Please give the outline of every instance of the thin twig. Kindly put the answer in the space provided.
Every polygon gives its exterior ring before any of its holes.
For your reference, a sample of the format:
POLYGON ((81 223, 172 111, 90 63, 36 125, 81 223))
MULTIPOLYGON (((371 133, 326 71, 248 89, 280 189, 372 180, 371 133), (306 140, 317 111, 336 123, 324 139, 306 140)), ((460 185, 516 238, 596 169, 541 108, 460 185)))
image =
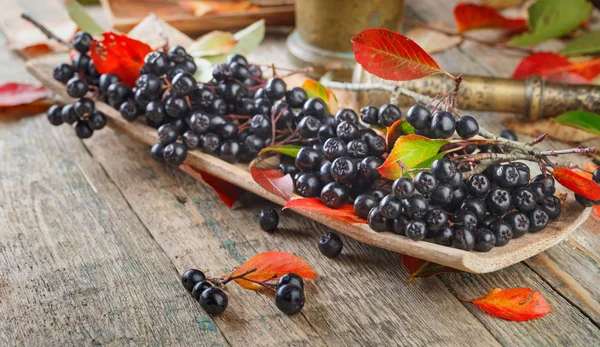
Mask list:
POLYGON ((35 26, 50 39, 56 40, 58 42, 70 49, 74 49, 73 45, 70 43, 65 41, 53 33, 44 26, 42 24, 25 13, 22 13, 21 16, 23 19, 29 22, 35 26))

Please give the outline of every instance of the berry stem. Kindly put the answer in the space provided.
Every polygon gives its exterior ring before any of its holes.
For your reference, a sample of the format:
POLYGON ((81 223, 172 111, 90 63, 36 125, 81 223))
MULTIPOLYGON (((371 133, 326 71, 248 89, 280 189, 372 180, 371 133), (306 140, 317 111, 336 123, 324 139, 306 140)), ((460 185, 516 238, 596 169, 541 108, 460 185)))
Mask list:
POLYGON ((39 22, 27 14, 26 13, 22 13, 20 17, 29 22, 39 29, 43 33, 50 39, 52 39, 60 43, 70 49, 74 49, 73 45, 70 43, 65 41, 53 33, 43 25, 39 22))

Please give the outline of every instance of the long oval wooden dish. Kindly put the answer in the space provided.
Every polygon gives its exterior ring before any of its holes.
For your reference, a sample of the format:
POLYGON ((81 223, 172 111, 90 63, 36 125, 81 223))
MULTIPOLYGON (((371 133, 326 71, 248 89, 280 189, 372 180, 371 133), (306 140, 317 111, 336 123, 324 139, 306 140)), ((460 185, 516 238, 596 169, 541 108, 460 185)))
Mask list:
MULTIPOLYGON (((511 241, 506 246, 497 247, 486 253, 468 252, 423 241, 417 242, 389 232, 378 233, 373 231, 365 224, 349 224, 322 214, 304 210, 295 211, 361 242, 469 272, 484 273, 495 271, 522 261, 543 251, 563 240, 589 217, 591 209, 584 209, 570 195, 563 206, 563 212, 558 221, 552 223, 543 231, 536 233, 529 233, 522 237, 511 241)), ((254 181, 245 165, 239 164, 233 165, 207 154, 195 150, 189 152, 186 161, 190 165, 211 174, 280 205, 285 205, 285 200, 265 190, 254 181)), ((118 111, 103 102, 96 102, 96 107, 107 115, 110 127, 150 146, 159 141, 156 130, 140 122, 131 123, 123 119, 118 111)), ((53 79, 51 71, 58 63, 67 60, 65 55, 54 55, 27 62, 27 70, 53 91, 65 102, 73 102, 72 98, 67 95, 64 86, 53 79)))

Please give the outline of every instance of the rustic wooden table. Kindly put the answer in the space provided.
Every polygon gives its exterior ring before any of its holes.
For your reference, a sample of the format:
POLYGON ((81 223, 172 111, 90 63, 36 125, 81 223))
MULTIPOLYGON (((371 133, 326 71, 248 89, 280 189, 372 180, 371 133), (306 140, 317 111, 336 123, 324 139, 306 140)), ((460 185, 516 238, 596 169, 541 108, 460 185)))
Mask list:
MULTIPOLYGON (((51 127, 44 116, 0 123, 0 345, 196 345, 233 346, 332 345, 574 345, 591 346, 600 344, 600 221, 593 216, 566 241, 529 260, 489 275, 446 274, 407 283, 400 255, 345 239, 344 251, 338 259, 330 260, 320 254, 315 244, 326 228, 287 210, 281 213, 280 230, 270 235, 258 229, 257 216, 261 208, 271 204, 248 193, 242 208, 229 211, 212 190, 182 173, 154 162, 147 154, 148 148, 108 128, 81 142, 68 127, 51 127), (226 313, 210 318, 180 285, 180 273, 193 266, 217 274, 226 273, 257 253, 272 249, 294 253, 309 261, 320 277, 307 285, 307 303, 301 314, 289 317, 278 311, 271 296, 246 291, 232 284, 228 289, 230 304, 226 313), (498 319, 455 297, 480 297, 495 288, 529 287, 542 293, 554 311, 539 320, 518 323, 498 319)), ((510 76, 520 56, 467 42, 462 46, 435 56, 442 66, 452 71, 486 75, 510 76)), ((457 1, 408 0, 406 16, 419 21, 452 21, 452 9, 457 1)), ((271 35, 250 59, 290 66, 284 47, 284 36, 271 35)), ((31 81, 18 58, 3 48, 0 52, 0 81, 31 81)), ((502 128, 495 114, 478 114, 487 127, 497 130, 502 128)), ((549 140, 544 147, 558 146, 549 140)))

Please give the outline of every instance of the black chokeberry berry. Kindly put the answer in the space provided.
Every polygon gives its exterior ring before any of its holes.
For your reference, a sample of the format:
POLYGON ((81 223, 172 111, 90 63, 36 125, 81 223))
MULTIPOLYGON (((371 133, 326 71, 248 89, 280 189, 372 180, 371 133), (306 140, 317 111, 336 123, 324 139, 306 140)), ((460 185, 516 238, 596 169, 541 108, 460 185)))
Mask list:
POLYGON ((489 229, 495 234, 496 240, 495 246, 502 246, 507 244, 513 237, 513 231, 509 224, 502 220, 498 219, 490 223, 489 229))
POLYGON ((445 211, 441 209, 431 209, 426 215, 425 220, 427 227, 429 231, 435 231, 439 230, 446 225, 448 221, 448 217, 445 211))
MULTIPOLYGON (((302 138, 312 138, 317 137, 319 130, 322 124, 320 120, 315 117, 311 116, 305 116, 298 122, 297 126, 297 130, 302 138)), ((271 131, 270 128, 267 130, 271 131)))
POLYGON ((354 201, 354 211, 357 216, 363 219, 367 219, 370 211, 373 207, 378 206, 378 202, 372 195, 364 194, 360 194, 354 201))
POLYGON ((415 219, 424 218, 424 217, 428 211, 428 204, 426 200, 422 195, 414 194, 406 199, 404 202, 404 213, 411 218, 415 219))
POLYGON ((433 192, 437 186, 438 182, 435 176, 431 173, 422 171, 417 174, 414 179, 414 184, 416 189, 422 194, 429 194, 433 192))
POLYGON ((513 165, 517 170, 519 174, 518 186, 522 187, 528 185, 530 181, 530 169, 526 164, 519 162, 514 162, 513 165))
POLYGON ((479 228, 475 233, 475 241, 474 250, 482 252, 487 252, 491 250, 495 246, 496 242, 496 237, 494 233, 490 230, 486 228, 479 228))
POLYGON ((347 147, 347 151, 351 158, 362 158, 366 157, 369 153, 369 149, 367 144, 365 141, 358 139, 354 140, 352 140, 348 142, 347 147))
POLYGON ((506 139, 514 141, 518 141, 518 137, 517 136, 513 131, 508 129, 504 129, 498 133, 498 136, 506 139))
POLYGON ((454 234, 453 230, 450 226, 446 225, 441 228, 441 229, 434 231, 430 232, 430 237, 433 238, 434 243, 445 246, 452 246, 452 238, 454 234))
POLYGON ((533 183, 542 183, 544 189, 543 191, 546 196, 550 196, 554 194, 556 190, 555 187, 555 181, 553 177, 549 174, 545 175, 541 174, 536 176, 530 181, 533 183))
POLYGON ((336 209, 341 207, 349 201, 350 197, 350 191, 348 187, 338 182, 333 181, 327 184, 323 187, 320 193, 320 201, 328 207, 336 209))
POLYGON ((451 137, 454 133, 456 128, 456 123, 451 113, 444 111, 439 111, 434 113, 431 120, 430 130, 436 138, 442 139, 451 137))
POLYGON ((518 170, 511 164, 505 164, 497 167, 494 173, 494 182, 501 188, 510 188, 514 187, 518 185, 520 176, 518 170))
POLYGON ((63 124, 62 113, 62 107, 58 105, 53 105, 48 109, 47 113, 47 117, 50 123, 53 125, 57 126, 63 124))
POLYGON ((66 88, 67 94, 73 98, 80 98, 85 96, 85 95, 88 91, 88 85, 86 81, 79 77, 74 77, 67 81, 66 88))
POLYGON ((89 126, 87 122, 88 121, 83 121, 81 120, 76 123, 75 130, 77 137, 83 139, 91 137, 93 135, 93 131, 89 126))
POLYGON ((260 211, 259 218, 259 223, 262 230, 268 232, 273 232, 277 229, 279 221, 279 215, 276 210, 272 209, 264 209, 260 211))
POLYGON ((78 31, 74 36, 72 40, 72 44, 74 49, 81 53, 86 53, 90 48, 90 44, 92 40, 92 39, 91 35, 87 33, 82 31, 78 31))
POLYGON ((409 108, 406 114, 406 120, 416 129, 427 129, 430 127, 431 117, 431 112, 424 106, 420 104, 415 104, 409 108))
POLYGON ((164 151, 164 145, 161 143, 157 143, 151 147, 150 153, 152 158, 157 161, 162 162, 164 161, 163 153, 164 151))
POLYGON ((306 93, 302 88, 298 87, 294 87, 287 91, 285 95, 285 98, 288 105, 293 108, 302 108, 307 99, 307 95, 306 93))
POLYGON ((191 74, 186 72, 182 72, 177 74, 171 81, 172 89, 175 94, 179 96, 185 96, 189 95, 197 88, 196 81, 191 74))
POLYGON ((396 234, 405 236, 406 227, 410 221, 410 219, 404 215, 400 214, 393 222, 393 226, 392 231, 396 234))
POLYGON ((300 288, 300 289, 304 290, 304 283, 302 277, 294 273, 288 273, 283 275, 277 280, 276 285, 277 288, 287 284, 294 285, 300 288))
POLYGON ((530 221, 530 227, 529 231, 534 232, 540 231, 545 228, 548 224, 550 219, 548 214, 543 206, 537 205, 533 210, 529 212, 528 216, 530 221))
POLYGON ((136 103, 132 100, 127 100, 120 105, 119 110, 122 117, 126 120, 130 122, 134 121, 140 114, 140 111, 136 103))
POLYGON ((463 139, 469 139, 474 136, 478 134, 479 130, 479 126, 477 121, 471 116, 466 115, 459 118, 456 123, 456 131, 459 136, 463 139))
POLYGON ((477 197, 484 197, 489 191, 491 187, 490 181, 485 175, 481 174, 475 174, 471 176, 466 180, 466 185, 469 193, 477 197))
POLYGON ((479 222, 479 226, 486 228, 489 228, 490 224, 498 218, 488 214, 486 214, 479 222))
POLYGON ((165 145, 175 142, 179 136, 179 135, 176 129, 172 124, 168 123, 166 123, 158 128, 158 135, 161 143, 165 145))
POLYGON ((87 54, 81 53, 81 54, 74 56, 72 62, 74 67, 77 71, 78 73, 83 74, 87 74, 88 72, 88 67, 90 62, 90 58, 87 54))
POLYGON ((277 288, 275 296, 275 303, 279 310, 287 315, 292 315, 297 313, 301 311, 303 307, 305 302, 305 298, 303 290, 301 288, 291 284, 287 284, 277 288))
POLYGON ((600 168, 596 168, 593 173, 592 178, 593 181, 597 183, 600 183, 600 168))
POLYGON ((342 140, 336 137, 332 137, 325 141, 322 150, 323 156, 328 160, 332 161, 339 157, 346 156, 347 152, 347 148, 346 143, 342 140))
POLYGON ((314 149, 310 147, 302 147, 299 151, 296 157, 295 162, 296 167, 300 170, 305 171, 318 171, 320 167, 321 161, 321 156, 319 152, 314 149))
POLYGON ((182 274, 181 280, 183 285, 188 292, 191 292, 196 284, 202 282, 206 280, 206 278, 203 272, 199 270, 195 269, 190 269, 188 270, 182 274))
POLYGON ((344 121, 357 124, 358 122, 358 116, 356 112, 354 110, 346 108, 344 108, 337 111, 334 117, 335 123, 338 124, 344 121))
POLYGON ((62 63, 55 67, 53 71, 53 78, 62 83, 67 83, 70 79, 74 77, 75 71, 74 67, 70 64, 62 63))
POLYGON ((356 176, 358 172, 357 165, 356 161, 348 157, 340 157, 333 160, 331 167, 331 176, 336 180, 345 183, 351 183, 356 176))
POLYGON ((378 123, 378 112, 379 112, 377 108, 373 106, 366 106, 360 109, 360 118, 364 123, 368 124, 373 125, 378 123))
POLYGON ((196 283, 191 292, 192 296, 197 300, 199 300, 201 294, 207 289, 212 287, 211 283, 207 281, 202 281, 197 283, 196 283))
POLYGON ((529 188, 534 195, 537 202, 540 203, 544 201, 549 194, 547 194, 547 189, 542 182, 531 182, 529 188))
POLYGON ((337 125, 336 130, 337 137, 347 142, 359 138, 360 132, 358 126, 354 123, 343 121, 337 125))
POLYGON ((511 228, 513 232, 513 238, 517 238, 522 236, 526 234, 529 230, 530 226, 530 222, 527 216, 520 212, 514 211, 505 215, 502 220, 508 224, 511 228))
POLYGON ((471 211, 466 209, 461 208, 453 214, 452 219, 451 219, 454 224, 460 226, 467 228, 471 230, 475 230, 477 226, 478 222, 477 215, 471 211))
POLYGON ((99 79, 99 87, 102 93, 105 94, 107 93, 108 89, 112 84, 116 83, 121 82, 120 78, 115 74, 111 73, 105 73, 107 74, 102 74, 99 79))
POLYGON ((382 161, 378 158, 374 156, 368 156, 361 160, 358 164, 358 178, 367 184, 373 182, 381 176, 377 169, 379 167, 382 165, 382 161))
POLYGON ((444 158, 440 158, 435 160, 431 165, 431 170, 433 174, 434 174, 438 181, 443 182, 447 182, 453 179, 457 171, 456 167, 452 161, 448 159, 444 158))
MULTIPOLYGON (((221 140, 218 135, 217 135, 213 133, 208 133, 201 135, 200 141, 200 147, 203 152, 211 154, 218 153, 218 149, 220 148, 221 144, 221 140)), ((250 135, 246 140, 252 136, 254 135, 250 135)))
POLYGON ((452 238, 451 236, 452 246, 455 248, 467 251, 471 251, 475 245, 475 237, 472 229, 462 226, 454 227, 452 238))
POLYGON ((165 146, 163 153, 163 157, 166 163, 174 166, 178 166, 183 163, 186 157, 187 153, 187 148, 183 144, 176 142, 169 144, 165 146))
POLYGON ((318 175, 312 172, 306 172, 301 174, 295 182, 295 192, 299 195, 303 197, 315 197, 320 196, 323 185, 318 175))
POLYGON ((225 292, 219 288, 214 287, 210 287, 202 292, 198 300, 201 306, 208 314, 213 315, 217 315, 225 311, 228 305, 228 298, 225 292))
POLYGON ((314 117, 319 118, 323 117, 326 113, 327 107, 324 101, 320 98, 316 97, 312 97, 305 102, 302 109, 305 115, 309 115, 314 117))
POLYGON ((325 161, 322 161, 321 167, 319 171, 319 175, 323 184, 327 184, 335 180, 333 178, 331 175, 331 162, 327 160, 323 160, 325 161))
POLYGON ((378 206, 372 208, 368 215, 368 218, 367 218, 369 226, 371 229, 377 232, 382 232, 386 231, 393 230, 393 220, 389 220, 383 217, 380 211, 378 206))
POLYGON ((555 196, 549 196, 541 203, 549 217, 550 220, 555 220, 560 216, 561 210, 561 202, 559 198, 555 196))
POLYGON ((453 196, 454 191, 450 185, 446 183, 440 183, 433 192, 429 194, 429 199, 432 204, 436 206, 442 207, 446 206, 451 203, 453 196))
POLYGON ((189 105, 184 97, 178 97, 172 96, 174 97, 168 97, 165 101, 165 111, 170 117, 179 119, 183 118, 188 115, 189 109, 190 109, 189 105))
POLYGON ((379 209, 382 216, 387 219, 393 219, 397 217, 402 211, 402 201, 390 194, 386 196, 380 201, 379 205, 379 209))
POLYGON ((318 247, 321 253, 322 254, 329 258, 336 258, 342 252, 343 246, 343 242, 337 233, 333 232, 326 232, 320 239, 318 243, 318 247))
POLYGON ((169 61, 167 56, 165 53, 158 51, 154 51, 147 54, 144 59, 144 67, 148 73, 153 74, 157 76, 161 76, 166 73, 169 67, 169 61))
POLYGON ((447 182, 453 189, 458 189, 460 186, 462 182, 462 172, 459 170, 457 170, 455 176, 447 182))
POLYGON ((467 196, 467 189, 465 184, 461 184, 458 188, 453 191, 452 198, 451 202, 445 207, 447 211, 452 212, 458 210, 467 196))
POLYGON ((392 186, 392 191, 396 198, 401 199, 406 199, 411 196, 414 192, 414 185, 411 179, 401 177, 395 180, 392 186))
POLYGON ((509 191, 501 188, 496 188, 491 190, 488 194, 485 199, 486 206, 489 213, 496 216, 500 216, 505 214, 510 208, 512 203, 512 199, 511 195, 509 191))
POLYGON ((382 137, 378 135, 374 136, 370 136, 366 138, 365 142, 367 143, 370 154, 376 156, 380 156, 384 154, 387 148, 385 139, 382 137))
POLYGON ((335 128, 333 125, 325 124, 321 124, 317 132, 317 137, 320 141, 320 143, 325 143, 328 139, 336 137, 335 128))
POLYGON ((426 237, 427 233, 427 228, 426 224, 423 220, 419 219, 413 219, 406 225, 405 230, 405 235, 409 238, 414 241, 418 241, 422 240, 426 237))
POLYGON ((475 197, 467 197, 463 202, 461 206, 461 209, 465 209, 470 211, 474 213, 476 216, 478 221, 481 221, 485 215, 486 211, 486 207, 484 202, 480 199, 475 197))
POLYGON ((401 111, 396 105, 392 104, 383 104, 379 109, 378 116, 378 120, 380 124, 387 127, 392 125, 397 120, 401 119, 402 115, 401 111))
POLYGON ((101 111, 95 110, 92 114, 88 119, 87 122, 89 127, 93 130, 99 130, 105 127, 107 123, 107 119, 105 115, 101 111))

